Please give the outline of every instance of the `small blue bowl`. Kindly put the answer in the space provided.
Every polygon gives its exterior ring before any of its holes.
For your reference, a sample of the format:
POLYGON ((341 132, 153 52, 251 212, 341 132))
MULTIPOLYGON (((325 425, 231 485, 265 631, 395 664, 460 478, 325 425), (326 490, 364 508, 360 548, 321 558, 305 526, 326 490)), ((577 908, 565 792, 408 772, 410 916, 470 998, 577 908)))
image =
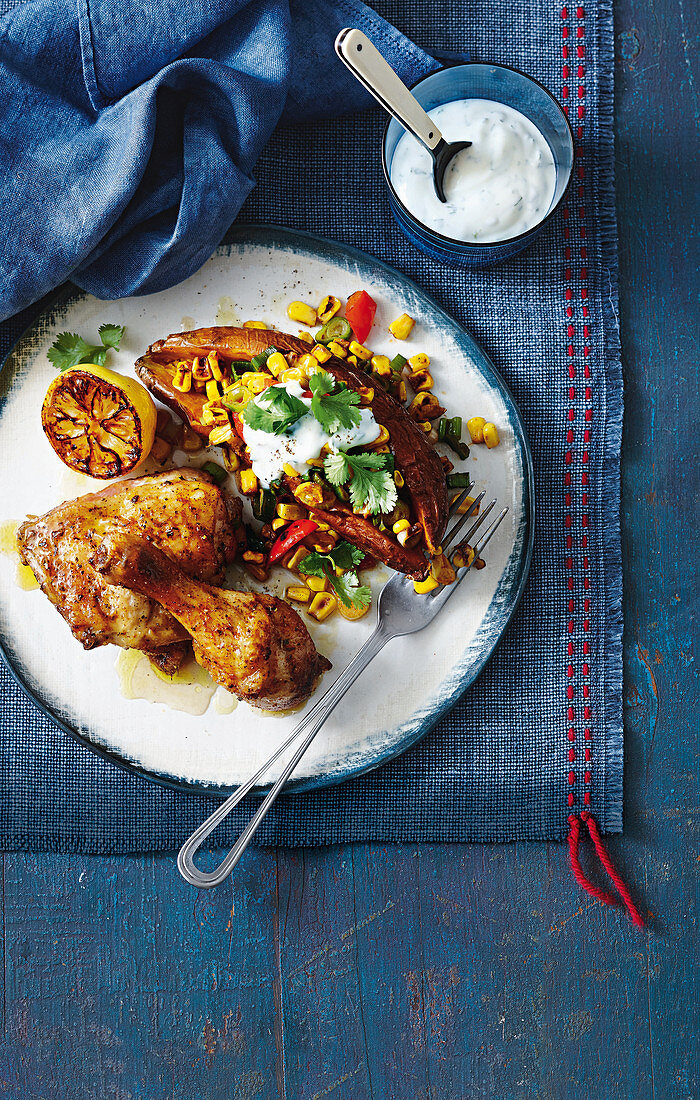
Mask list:
POLYGON ((525 232, 502 241, 487 243, 468 243, 444 236, 420 223, 401 202, 391 182, 391 164, 398 143, 405 131, 393 117, 386 127, 382 148, 382 162, 393 216, 406 237, 416 246, 431 257, 453 265, 484 267, 512 257, 530 245, 539 235, 561 205, 572 175, 574 159, 574 144, 572 131, 564 111, 545 87, 532 78, 517 70, 506 66, 473 62, 446 67, 422 79, 411 90, 425 111, 458 99, 479 98, 503 103, 520 112, 533 122, 546 139, 552 152, 556 171, 555 191, 549 211, 541 221, 525 232))

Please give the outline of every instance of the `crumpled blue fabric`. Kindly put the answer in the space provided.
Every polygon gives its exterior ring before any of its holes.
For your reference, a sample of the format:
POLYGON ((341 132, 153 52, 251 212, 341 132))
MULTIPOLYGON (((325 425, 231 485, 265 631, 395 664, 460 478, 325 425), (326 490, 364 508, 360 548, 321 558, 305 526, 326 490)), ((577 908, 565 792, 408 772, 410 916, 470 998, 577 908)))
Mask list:
POLYGON ((4 244, 0 270, 0 319, 10 316, 68 279, 102 299, 164 290, 189 276, 208 259, 255 184, 254 166, 279 120, 310 123, 366 106, 371 100, 336 57, 332 44, 338 31, 347 24, 364 29, 409 84, 438 64, 369 8, 355 0, 105 0, 0 0, 0 44, 0 87, 4 88, 0 123, 0 222, 4 244))

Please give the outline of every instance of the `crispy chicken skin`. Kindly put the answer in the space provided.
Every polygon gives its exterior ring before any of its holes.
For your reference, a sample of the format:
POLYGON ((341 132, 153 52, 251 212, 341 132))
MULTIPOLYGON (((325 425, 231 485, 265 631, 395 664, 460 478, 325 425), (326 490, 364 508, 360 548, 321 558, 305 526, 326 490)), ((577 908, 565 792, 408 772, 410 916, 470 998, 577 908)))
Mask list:
MULTIPOLYGON (((217 327, 193 330, 171 335, 152 344, 135 365, 138 376, 157 398, 176 411, 205 440, 212 429, 201 417, 206 396, 192 391, 182 394, 172 386, 172 362, 215 353, 222 359, 250 358, 272 345, 284 352, 308 353, 309 345, 291 335, 271 330, 217 327)), ((389 444, 398 470, 402 473, 415 518, 423 527, 427 549, 434 555, 442 539, 448 518, 448 497, 444 471, 439 456, 401 404, 379 386, 375 386, 370 406, 378 422, 390 430, 389 444)), ((337 533, 392 567, 417 579, 424 579, 429 569, 429 562, 420 548, 405 548, 394 539, 386 536, 366 518, 338 503, 328 510, 313 509, 337 533)), ((357 392, 367 386, 369 377, 332 355, 322 366, 338 380, 357 392)), ((290 488, 294 484, 285 476, 290 488)))
POLYGON ((300 617, 289 605, 274 597, 257 593, 226 590, 201 583, 188 576, 151 542, 114 532, 102 543, 92 559, 94 567, 112 584, 125 586, 163 605, 191 635, 196 660, 208 671, 214 680, 242 699, 262 709, 283 710, 302 704, 314 689, 322 672, 331 666, 316 650, 314 644, 300 617))
POLYGON ((151 539, 179 563, 184 571, 204 581, 222 581, 226 564, 236 556, 241 503, 226 497, 207 474, 192 469, 181 469, 112 484, 100 492, 63 503, 41 517, 29 517, 19 529, 17 540, 22 561, 31 567, 41 587, 86 650, 108 643, 146 651, 160 668, 170 673, 176 670, 189 645, 189 634, 165 609, 148 597, 108 583, 89 561, 106 536, 117 529, 151 539))

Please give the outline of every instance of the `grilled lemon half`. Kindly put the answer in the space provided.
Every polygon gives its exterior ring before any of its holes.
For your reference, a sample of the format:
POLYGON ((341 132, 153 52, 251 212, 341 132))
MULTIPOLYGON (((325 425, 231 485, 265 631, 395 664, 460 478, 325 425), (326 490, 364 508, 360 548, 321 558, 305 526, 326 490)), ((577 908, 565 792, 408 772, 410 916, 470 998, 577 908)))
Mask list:
POLYGON ((61 460, 71 469, 97 479, 114 478, 132 471, 147 457, 153 444, 156 426, 156 407, 148 391, 135 379, 125 377, 99 365, 81 364, 58 375, 49 387, 42 408, 42 426, 51 445, 61 460))

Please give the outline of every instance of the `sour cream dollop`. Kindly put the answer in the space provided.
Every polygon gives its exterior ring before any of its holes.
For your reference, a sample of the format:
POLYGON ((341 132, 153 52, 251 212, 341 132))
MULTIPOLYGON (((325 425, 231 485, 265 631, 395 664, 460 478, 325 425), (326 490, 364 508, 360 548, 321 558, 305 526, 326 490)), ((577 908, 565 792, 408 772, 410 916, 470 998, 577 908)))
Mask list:
POLYGON ((470 140, 472 145, 455 156, 448 166, 444 182, 447 203, 440 202, 434 190, 432 157, 416 139, 406 133, 397 143, 391 166, 391 182, 402 203, 420 223, 445 236, 468 243, 492 243, 518 236, 539 223, 549 211, 555 191, 556 171, 552 152, 542 133, 526 116, 505 104, 483 99, 463 99, 443 104, 428 112, 447 141, 470 140))
POLYGON ((249 451, 252 468, 262 488, 269 488, 271 483, 282 477, 284 464, 289 464, 300 474, 308 473, 308 460, 318 458, 324 445, 334 452, 373 443, 380 436, 380 426, 369 408, 358 408, 361 418, 358 426, 328 434, 310 411, 311 399, 304 396, 304 391, 298 381, 291 381, 270 387, 253 400, 263 409, 268 406, 274 390, 283 389, 306 405, 309 411, 302 416, 283 433, 276 434, 252 428, 243 421, 243 437, 249 451))

